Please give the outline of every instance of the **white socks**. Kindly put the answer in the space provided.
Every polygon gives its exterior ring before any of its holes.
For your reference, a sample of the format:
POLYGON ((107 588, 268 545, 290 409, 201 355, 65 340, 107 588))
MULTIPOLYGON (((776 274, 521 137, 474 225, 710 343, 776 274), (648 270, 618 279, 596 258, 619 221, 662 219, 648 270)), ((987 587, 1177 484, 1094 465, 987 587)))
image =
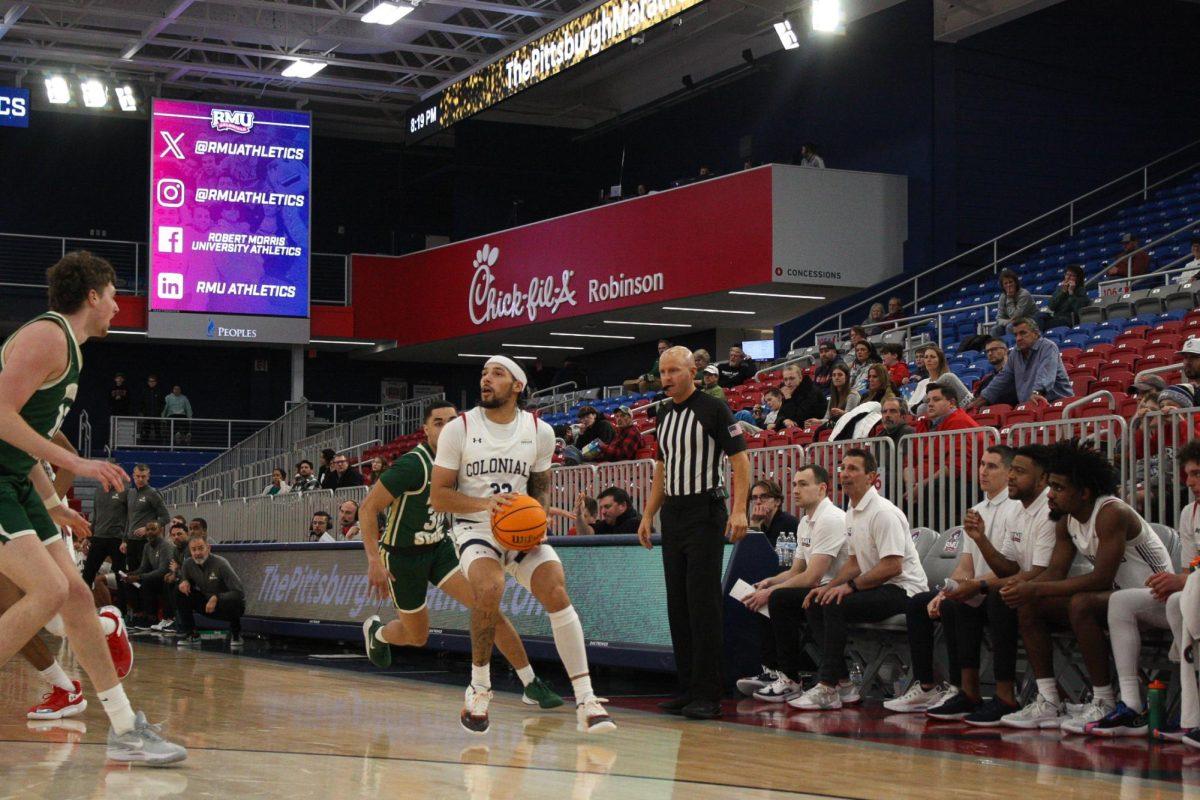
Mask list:
POLYGON ((54 661, 51 666, 38 672, 39 676, 48 684, 64 690, 68 692, 74 692, 75 688, 73 682, 65 672, 57 661, 54 661))
POLYGON ((120 682, 118 684, 106 692, 98 692, 98 696, 103 707, 115 731, 119 736, 130 731, 135 727, 136 718, 129 701, 120 682))
POLYGON ((1093 698, 1095 701, 1104 702, 1108 704, 1115 704, 1115 696, 1112 683, 1104 686, 1097 686, 1093 687, 1093 698))
POLYGON ((382 643, 386 644, 390 644, 384 635, 384 630, 386 626, 380 626, 376 631, 375 636, 376 640, 382 643))
POLYGON ((53 635, 61 638, 65 638, 66 634, 62 618, 56 614, 45 624, 44 628, 53 635))
POLYGON ((1119 680, 1121 698, 1125 705, 1135 712, 1140 713, 1144 710, 1144 705, 1141 697, 1140 688, 1140 680, 1136 677, 1127 678, 1122 676, 1119 680))
POLYGON ((531 665, 526 665, 525 667, 516 669, 516 673, 524 686, 528 686, 535 678, 535 673, 531 665))
POLYGON ((1061 700, 1056 682, 1054 678, 1049 678, 1045 679, 1036 679, 1039 694, 1047 700, 1057 705, 1061 704, 1061 700))
POLYGON ((584 636, 581 623, 573 605, 566 608, 549 614, 555 644, 561 660, 571 680, 577 703, 583 703, 591 699, 594 695, 591 684, 584 636))
POLYGON ((471 684, 476 687, 487 690, 491 690, 490 669, 490 663, 482 665, 472 664, 471 676, 471 684))
POLYGON ((106 637, 116 632, 117 628, 117 622, 110 617, 106 616, 99 616, 98 618, 103 632, 106 637))

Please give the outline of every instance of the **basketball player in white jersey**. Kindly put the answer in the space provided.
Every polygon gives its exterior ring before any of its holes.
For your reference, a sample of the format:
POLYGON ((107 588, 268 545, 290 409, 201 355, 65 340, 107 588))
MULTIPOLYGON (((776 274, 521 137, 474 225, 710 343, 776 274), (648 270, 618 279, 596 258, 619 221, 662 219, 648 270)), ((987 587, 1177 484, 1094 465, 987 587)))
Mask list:
POLYGON ((1067 733, 1085 733, 1089 725, 1101 720, 1116 707, 1109 665, 1109 650, 1104 634, 1110 597, 1115 590, 1145 586, 1151 575, 1170 570, 1171 560, 1165 546, 1143 518, 1114 495, 1119 487, 1119 472, 1104 456, 1074 440, 1056 443, 1050 450, 1049 499, 1050 518, 1056 522, 1056 540, 1048 568, 1030 580, 1015 580, 1000 591, 1005 603, 1018 609, 1020 629, 1037 682, 1038 695, 1028 706, 1003 718, 1005 725, 1022 728, 1060 728, 1067 733), (1075 710, 1068 719, 1053 674, 1052 628, 1072 628, 1093 685, 1093 700, 1075 710), (1092 570, 1076 576, 1068 576, 1076 554, 1092 564, 1092 570))
POLYGON ((489 728, 488 707, 491 698, 490 663, 507 571, 542 604, 549 616, 556 647, 574 687, 579 729, 591 734, 615 729, 615 725, 592 689, 582 626, 565 588, 565 577, 560 560, 551 545, 541 544, 526 552, 509 551, 500 546, 491 533, 491 513, 517 494, 528 494, 548 509, 554 441, 553 428, 520 408, 519 399, 529 381, 518 363, 504 356, 492 356, 482 368, 480 405, 447 424, 441 433, 431 481, 430 504, 435 511, 455 514, 453 533, 462 570, 472 586, 476 601, 471 614, 472 676, 460 717, 461 725, 471 733, 484 734, 489 728))

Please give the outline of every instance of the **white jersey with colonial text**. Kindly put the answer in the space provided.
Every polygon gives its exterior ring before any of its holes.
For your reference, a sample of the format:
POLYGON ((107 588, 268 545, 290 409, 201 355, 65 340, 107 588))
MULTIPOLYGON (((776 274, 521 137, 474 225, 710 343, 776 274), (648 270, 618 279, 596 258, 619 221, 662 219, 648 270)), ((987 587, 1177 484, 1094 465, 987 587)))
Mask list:
MULTIPOLYGON (((1114 580, 1114 589, 1142 588, 1149 577, 1155 573, 1172 571, 1172 562, 1166 547, 1150 526, 1141 516, 1137 515, 1141 525, 1141 531, 1134 539, 1126 541, 1125 550, 1114 580)), ((1081 523, 1073 517, 1067 516, 1068 531, 1075 546, 1082 557, 1094 564, 1098 549, 1099 541, 1096 529, 1096 521, 1102 508, 1113 503, 1118 503, 1128 508, 1127 504, 1112 495, 1096 499, 1092 514, 1086 523, 1081 523)))

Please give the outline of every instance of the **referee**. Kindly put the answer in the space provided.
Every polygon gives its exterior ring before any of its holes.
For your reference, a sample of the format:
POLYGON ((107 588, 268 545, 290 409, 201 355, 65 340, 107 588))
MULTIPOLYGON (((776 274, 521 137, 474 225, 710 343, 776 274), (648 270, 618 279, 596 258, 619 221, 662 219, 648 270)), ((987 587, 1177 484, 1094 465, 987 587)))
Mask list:
POLYGON ((721 716, 723 649, 723 600, 721 582, 724 536, 736 543, 745 536, 749 465, 744 438, 726 403, 695 389, 696 366, 691 351, 683 347, 671 347, 660 356, 660 380, 669 400, 659 408, 657 428, 658 452, 651 491, 638 533, 642 546, 650 549, 652 521, 661 508, 662 552, 667 593, 668 616, 680 687, 680 696, 660 704, 661 709, 695 719, 714 719, 721 716), (723 483, 722 457, 731 459, 734 493, 731 516, 726 509, 727 490, 723 483))

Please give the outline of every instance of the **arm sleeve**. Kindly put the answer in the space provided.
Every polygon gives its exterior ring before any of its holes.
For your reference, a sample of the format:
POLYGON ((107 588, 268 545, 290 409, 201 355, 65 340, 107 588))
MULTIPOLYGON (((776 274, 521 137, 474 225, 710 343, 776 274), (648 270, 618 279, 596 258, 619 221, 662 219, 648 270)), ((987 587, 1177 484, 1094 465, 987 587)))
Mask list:
POLYGON ((382 473, 380 481, 393 497, 399 497, 406 493, 420 490, 425 484, 428 479, 422 461, 417 455, 410 452, 402 456, 391 466, 382 473))
POLYGON ((463 417, 458 417, 444 427, 438 439, 438 445, 434 465, 458 472, 461 464, 462 451, 465 439, 465 430, 466 424, 463 417))
POLYGON ((732 414, 727 405, 718 403, 712 405, 713 411, 711 415, 707 415, 710 422, 708 432, 716 441, 721 450, 727 455, 733 455, 748 449, 741 428, 734 419, 732 414))
POLYGON ((1018 355, 1010 350, 1010 355, 1003 369, 987 384, 982 393, 983 398, 989 403, 995 403, 994 397, 1003 396, 1014 387, 1015 380, 1013 374, 1014 362, 1018 355))
POLYGON ((906 556, 906 539, 911 540, 911 535, 905 530, 905 526, 901 518, 889 513, 885 514, 881 513, 875 517, 874 523, 877 528, 874 533, 878 538, 878 547, 880 559, 892 556, 906 556))
POLYGON ((183 401, 184 403, 186 416, 189 418, 193 418, 193 410, 189 400, 185 397, 183 401))
POLYGON ((1034 567, 1045 567, 1049 565, 1056 541, 1056 523, 1047 518, 1039 523, 1031 534, 1035 536, 1032 563, 1034 567))
POLYGON ((1036 312, 1036 302, 1031 294, 1028 290, 1022 289, 1018 297, 1016 317, 1032 317, 1036 312))
POLYGON ((1187 524, 1185 520, 1196 513, 1197 503, 1191 503, 1184 507, 1179 516, 1176 528, 1180 537, 1180 560, 1185 568, 1196 553, 1195 533, 1191 526, 1187 524))
MULTIPOLYGON (((536 430, 537 457, 531 472, 545 472, 551 468, 555 447, 555 438, 553 429, 548 423, 537 419, 536 430)), ((441 452, 441 447, 439 438, 439 457, 441 452)), ((445 430, 441 435, 445 437, 445 430)))
POLYGON ((151 549, 148 545, 143 551, 143 567, 139 570, 143 579, 152 578, 160 578, 166 575, 169 569, 170 561, 173 556, 173 552, 169 552, 170 546, 164 543, 160 543, 159 548, 158 563, 157 567, 150 562, 151 549))
MULTIPOLYGON (((998 550, 1002 556, 1011 561, 1019 561, 1017 550, 1011 533, 1006 533, 998 550)), ((967 542, 972 543, 968 537, 967 542)))
POLYGON ((847 539, 843 517, 832 515, 828 515, 817 523, 812 534, 810 555, 826 555, 836 558, 847 545, 847 539))
POLYGON ((232 568, 227 562, 223 562, 221 566, 220 575, 226 587, 226 591, 222 592, 218 594, 218 600, 230 602, 239 601, 244 601, 245 596, 243 586, 239 578, 232 568))
POLYGON ((952 381, 959 393, 960 399, 959 404, 964 405, 972 401, 974 397, 970 389, 963 384, 960 378, 953 373, 948 373, 948 376, 952 381))
POLYGON ((852 391, 848 394, 843 411, 847 412, 851 410, 859 404, 861 397, 858 393, 852 391))
POLYGON ((1061 359, 1055 346, 1045 339, 1042 348, 1038 355, 1034 380, 1032 384, 1032 389, 1047 394, 1055 385, 1058 369, 1061 359))

